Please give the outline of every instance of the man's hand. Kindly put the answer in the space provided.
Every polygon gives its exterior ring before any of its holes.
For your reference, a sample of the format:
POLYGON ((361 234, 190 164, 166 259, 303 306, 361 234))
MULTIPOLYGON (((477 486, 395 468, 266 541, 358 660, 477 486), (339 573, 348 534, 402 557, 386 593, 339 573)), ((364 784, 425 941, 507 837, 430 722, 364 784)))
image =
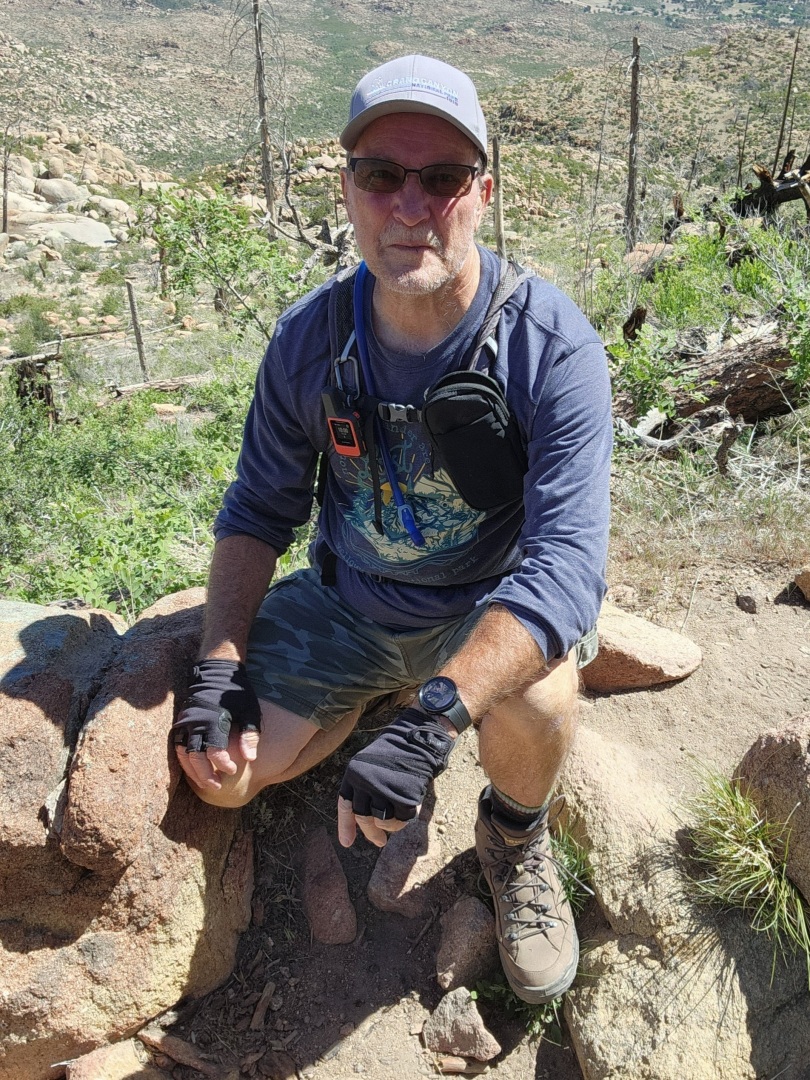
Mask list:
POLYGON ((224 659, 200 660, 193 670, 186 699, 171 732, 181 766, 193 782, 201 787, 217 790, 222 786, 216 773, 235 774, 238 768, 229 751, 229 737, 233 726, 240 731, 239 752, 245 761, 255 760, 261 723, 261 713, 258 699, 248 679, 244 664, 224 659))
POLYGON ((353 757, 347 767, 341 787, 338 805, 338 836, 341 844, 348 848, 355 841, 357 824, 368 839, 378 846, 384 846, 389 832, 399 829, 417 814, 425 796, 429 782, 445 769, 454 740, 445 727, 419 710, 408 708, 401 713, 376 740, 353 757))

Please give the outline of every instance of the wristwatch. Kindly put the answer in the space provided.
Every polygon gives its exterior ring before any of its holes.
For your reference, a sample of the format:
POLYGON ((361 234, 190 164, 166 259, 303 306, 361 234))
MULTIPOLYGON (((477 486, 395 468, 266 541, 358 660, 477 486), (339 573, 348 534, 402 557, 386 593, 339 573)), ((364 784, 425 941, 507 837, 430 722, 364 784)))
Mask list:
POLYGON ((426 681, 421 687, 418 693, 418 701, 422 708, 428 713, 434 716, 445 716, 460 733, 472 724, 472 719, 459 696, 457 686, 453 680, 444 676, 435 676, 426 681))

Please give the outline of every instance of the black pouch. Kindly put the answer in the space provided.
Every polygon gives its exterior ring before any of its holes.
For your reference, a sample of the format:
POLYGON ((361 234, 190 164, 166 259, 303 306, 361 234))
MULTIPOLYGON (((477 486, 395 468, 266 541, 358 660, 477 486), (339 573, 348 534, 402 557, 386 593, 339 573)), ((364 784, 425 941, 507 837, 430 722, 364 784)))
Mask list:
POLYGON ((448 473, 462 498, 474 509, 486 510, 522 499, 523 483, 528 463, 518 428, 497 381, 484 372, 465 370, 448 373, 426 392, 421 418, 439 462, 448 473))

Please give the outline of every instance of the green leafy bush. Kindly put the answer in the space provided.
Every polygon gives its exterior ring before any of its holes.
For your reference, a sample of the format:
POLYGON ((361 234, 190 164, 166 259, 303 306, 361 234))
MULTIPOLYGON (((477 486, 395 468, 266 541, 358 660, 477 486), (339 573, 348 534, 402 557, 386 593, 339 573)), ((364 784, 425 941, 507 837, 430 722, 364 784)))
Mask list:
POLYGON ((97 285, 116 285, 123 286, 125 283, 125 277, 121 269, 117 267, 110 266, 101 271, 96 278, 97 285))
POLYGON ((609 346, 608 352, 612 362, 612 378, 615 391, 628 393, 638 416, 643 415, 654 406, 670 417, 675 414, 675 392, 695 393, 695 371, 675 353, 676 335, 673 330, 659 330, 648 324, 644 324, 634 342, 618 342, 609 346))
POLYGON ((734 306, 730 293, 723 291, 730 278, 724 244, 716 238, 700 236, 689 236, 676 241, 674 258, 659 269, 654 278, 642 291, 639 302, 647 305, 657 321, 670 328, 677 329, 699 326, 705 329, 715 329, 721 326, 734 306))
POLYGON ((206 287, 213 291, 217 310, 233 317, 237 325, 246 326, 253 321, 267 336, 269 319, 303 290, 291 281, 291 272, 299 266, 258 228, 245 207, 234 204, 221 194, 211 198, 193 194, 182 196, 158 191, 153 200, 141 204, 137 236, 152 235, 157 240, 166 271, 168 288, 177 295, 189 296, 206 287))

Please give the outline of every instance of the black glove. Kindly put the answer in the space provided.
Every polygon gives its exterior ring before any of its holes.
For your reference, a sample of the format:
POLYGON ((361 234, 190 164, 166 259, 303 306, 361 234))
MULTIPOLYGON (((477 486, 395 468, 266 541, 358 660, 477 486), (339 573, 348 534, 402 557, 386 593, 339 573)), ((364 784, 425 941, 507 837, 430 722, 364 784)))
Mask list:
POLYGON ((224 659, 202 659, 194 668, 186 697, 179 718, 172 727, 173 743, 185 746, 187 752, 204 752, 207 748, 227 749, 232 722, 241 730, 261 730, 261 714, 258 699, 249 681, 244 664, 224 659))
POLYGON ((347 766, 339 796, 351 802, 354 814, 406 821, 415 817, 419 805, 423 802, 429 781, 445 770, 455 740, 438 721, 413 708, 407 708, 367 747, 352 758, 347 766))

